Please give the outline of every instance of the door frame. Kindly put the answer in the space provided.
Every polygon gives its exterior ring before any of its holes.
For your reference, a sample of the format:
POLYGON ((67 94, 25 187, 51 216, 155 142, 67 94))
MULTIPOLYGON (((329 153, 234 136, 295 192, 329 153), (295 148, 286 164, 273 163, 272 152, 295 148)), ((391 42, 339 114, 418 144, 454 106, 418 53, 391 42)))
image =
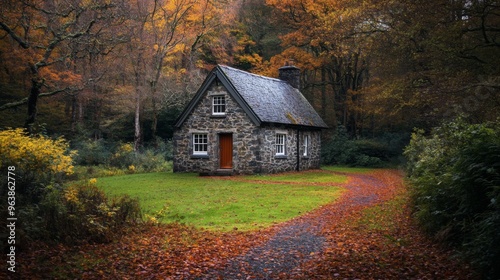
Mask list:
POLYGON ((219 133, 218 137, 219 145, 219 168, 222 169, 232 169, 233 167, 233 133, 219 133), (230 164, 225 164, 227 163, 222 161, 225 160, 230 156, 230 164), (226 138, 227 143, 230 143, 230 145, 223 145, 223 139, 226 138), (231 138, 229 142, 227 138, 231 138))

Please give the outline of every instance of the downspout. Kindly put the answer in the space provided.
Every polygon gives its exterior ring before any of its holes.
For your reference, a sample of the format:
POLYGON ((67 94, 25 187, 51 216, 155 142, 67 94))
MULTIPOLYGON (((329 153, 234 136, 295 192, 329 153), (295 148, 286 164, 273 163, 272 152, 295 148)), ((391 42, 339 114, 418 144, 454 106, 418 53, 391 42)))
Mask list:
POLYGON ((296 142, 297 150, 296 148, 297 157, 297 161, 296 159, 297 164, 296 167, 296 171, 300 171, 300 141, 300 131, 301 130, 297 129, 297 136, 296 142))

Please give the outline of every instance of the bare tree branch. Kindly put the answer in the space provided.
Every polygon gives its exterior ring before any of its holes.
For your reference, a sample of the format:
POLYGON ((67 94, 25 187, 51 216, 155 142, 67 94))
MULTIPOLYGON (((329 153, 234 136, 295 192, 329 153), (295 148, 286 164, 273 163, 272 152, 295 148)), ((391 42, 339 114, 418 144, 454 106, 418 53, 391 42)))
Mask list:
MULTIPOLYGON (((5 104, 0 106, 0 111, 1 111, 12 108, 18 107, 24 105, 28 103, 28 97, 27 97, 17 101, 5 104)), ((37 97, 43 97, 55 95, 59 93, 63 92, 69 89, 70 88, 66 88, 57 90, 50 92, 42 93, 37 97)))
POLYGON ((12 39, 19 43, 19 44, 22 48, 27 49, 30 47, 28 43, 26 42, 16 34, 15 33, 11 28, 4 23, 2 22, 0 22, 0 27, 10 35, 12 39))

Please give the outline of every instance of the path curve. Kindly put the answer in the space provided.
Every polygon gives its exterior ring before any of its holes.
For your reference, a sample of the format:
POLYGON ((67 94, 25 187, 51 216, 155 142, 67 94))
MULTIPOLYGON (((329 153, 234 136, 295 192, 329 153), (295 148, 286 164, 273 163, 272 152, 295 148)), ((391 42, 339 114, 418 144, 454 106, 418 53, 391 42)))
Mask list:
POLYGON ((399 185, 393 182, 401 182, 401 174, 393 170, 382 170, 367 174, 348 174, 348 181, 344 187, 348 190, 338 199, 331 203, 309 213, 282 224, 280 229, 262 245, 252 248, 244 254, 231 259, 222 270, 210 271, 196 279, 271 279, 291 277, 295 274, 301 274, 300 265, 309 260, 315 255, 325 250, 327 245, 324 230, 327 226, 331 228, 333 224, 340 224, 355 213, 365 208, 387 200, 393 197, 399 185))

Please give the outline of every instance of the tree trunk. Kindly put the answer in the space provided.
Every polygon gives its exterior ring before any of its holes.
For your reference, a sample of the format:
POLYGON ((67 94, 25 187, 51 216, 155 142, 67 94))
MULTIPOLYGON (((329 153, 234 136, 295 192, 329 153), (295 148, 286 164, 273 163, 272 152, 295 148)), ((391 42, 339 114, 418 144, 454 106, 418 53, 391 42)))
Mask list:
POLYGON ((134 124, 135 128, 134 139, 134 151, 138 151, 141 145, 141 136, 142 138, 141 131, 140 117, 141 101, 141 96, 140 89, 136 89, 135 112, 134 124))
POLYGON ((152 111, 152 123, 151 127, 152 139, 156 146, 156 141, 154 141, 156 137, 157 131, 158 115, 157 102, 156 98, 157 90, 157 81, 159 80, 160 72, 161 71, 157 70, 156 77, 155 81, 150 82, 151 91, 152 111))
POLYGON ((37 104, 38 96, 40 95, 41 89, 43 82, 36 78, 33 78, 27 105, 28 105, 27 119, 26 119, 24 127, 25 127, 30 134, 33 132, 32 127, 35 122, 37 113, 37 104))
POLYGON ((76 95, 72 95, 71 100, 71 128, 72 132, 74 132, 76 131, 77 117, 77 107, 78 107, 76 95))
POLYGON ((326 72, 325 67, 322 67, 321 70, 321 114, 323 119, 325 119, 327 114, 326 109, 327 105, 326 90, 326 72))
POLYGON ((155 141, 157 132, 158 114, 158 112, 156 104, 155 98, 153 95, 152 100, 153 100, 152 103, 153 116, 151 128, 152 135, 152 139, 155 146, 157 145, 157 142, 155 141))

